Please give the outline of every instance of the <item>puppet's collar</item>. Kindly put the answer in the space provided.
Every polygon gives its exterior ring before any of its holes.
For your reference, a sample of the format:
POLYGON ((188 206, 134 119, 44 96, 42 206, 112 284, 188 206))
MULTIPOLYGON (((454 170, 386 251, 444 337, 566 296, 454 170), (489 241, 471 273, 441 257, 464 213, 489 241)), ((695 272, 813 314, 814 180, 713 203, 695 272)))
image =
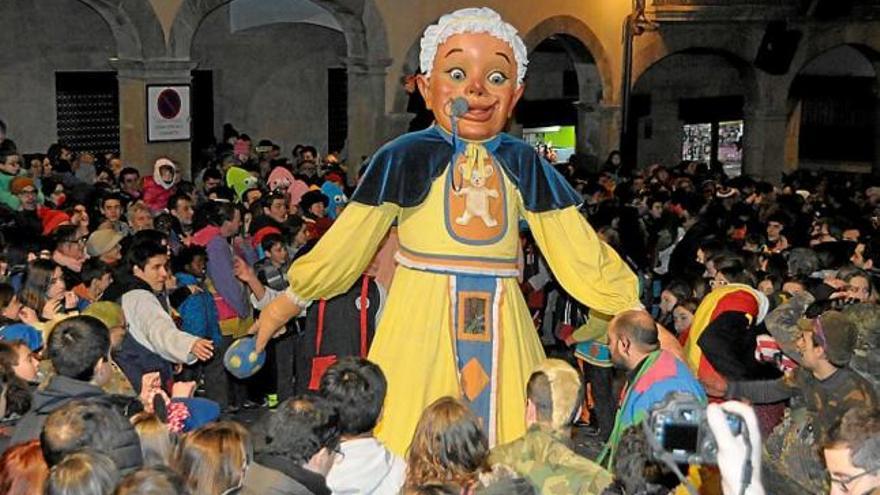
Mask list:
MULTIPOLYGON (((456 150, 457 152, 463 150, 467 144, 477 144, 486 148, 489 152, 494 153, 500 145, 502 133, 500 133, 489 139, 483 140, 469 140, 459 137, 455 138, 458 145, 456 150)), ((451 145, 453 145, 453 140, 452 133, 444 128, 439 124, 435 122, 432 127, 445 141, 451 145)))

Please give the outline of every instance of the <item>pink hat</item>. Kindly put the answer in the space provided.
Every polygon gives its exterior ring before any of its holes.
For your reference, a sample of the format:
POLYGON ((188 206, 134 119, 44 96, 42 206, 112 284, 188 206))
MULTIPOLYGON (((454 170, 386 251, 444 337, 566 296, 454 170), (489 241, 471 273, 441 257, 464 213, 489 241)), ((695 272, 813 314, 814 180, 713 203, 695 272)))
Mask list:
POLYGON ((291 172, 282 166, 276 166, 271 172, 268 177, 267 183, 271 191, 279 188, 289 188, 295 181, 295 179, 291 172))
POLYGON ((288 189, 288 195, 290 199, 290 206, 298 206, 300 202, 303 195, 307 193, 310 189, 308 185, 303 181, 299 180, 295 180, 288 189))

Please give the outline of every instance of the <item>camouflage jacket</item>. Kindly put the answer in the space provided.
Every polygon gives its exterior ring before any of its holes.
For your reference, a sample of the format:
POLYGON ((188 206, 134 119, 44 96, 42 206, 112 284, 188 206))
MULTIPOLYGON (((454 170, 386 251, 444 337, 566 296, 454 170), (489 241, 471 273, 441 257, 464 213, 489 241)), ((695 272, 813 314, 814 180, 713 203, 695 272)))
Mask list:
POLYGON ((489 463, 505 465, 525 477, 543 494, 564 494, 599 495, 612 481, 612 475, 598 464, 575 453, 572 449, 569 441, 546 426, 536 424, 531 426, 523 437, 510 443, 498 446, 492 450, 489 463))
MULTIPOLYGON (((790 399, 790 406, 782 423, 777 426, 764 443, 764 457, 767 469, 786 479, 786 484, 798 486, 792 493, 828 493, 828 481, 820 450, 827 438, 828 433, 848 409, 861 406, 874 407, 877 403, 877 395, 871 383, 850 367, 844 367, 822 381, 818 379, 809 371, 800 367, 783 379, 760 382, 730 382, 727 394, 729 398, 746 398, 756 403, 769 403, 790 399)), ((767 329, 777 341, 785 354, 799 362, 802 358, 795 344, 802 331, 805 311, 814 300, 808 292, 793 297, 770 313, 765 320, 767 329)), ((859 319, 851 317, 858 327, 859 319)))

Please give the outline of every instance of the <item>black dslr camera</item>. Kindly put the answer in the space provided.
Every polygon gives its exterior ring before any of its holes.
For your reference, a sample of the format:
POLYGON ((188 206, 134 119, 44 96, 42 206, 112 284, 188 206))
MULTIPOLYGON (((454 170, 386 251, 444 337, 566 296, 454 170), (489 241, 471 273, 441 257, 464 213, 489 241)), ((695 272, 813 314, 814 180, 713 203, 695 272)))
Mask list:
MULTIPOLYGON (((717 444, 706 417, 706 406, 690 393, 672 392, 663 401, 652 408, 649 418, 644 423, 645 432, 657 458, 664 458, 678 464, 713 465, 717 464, 717 444)), ((727 421, 733 435, 739 435, 744 427, 742 418, 726 412, 727 421)))

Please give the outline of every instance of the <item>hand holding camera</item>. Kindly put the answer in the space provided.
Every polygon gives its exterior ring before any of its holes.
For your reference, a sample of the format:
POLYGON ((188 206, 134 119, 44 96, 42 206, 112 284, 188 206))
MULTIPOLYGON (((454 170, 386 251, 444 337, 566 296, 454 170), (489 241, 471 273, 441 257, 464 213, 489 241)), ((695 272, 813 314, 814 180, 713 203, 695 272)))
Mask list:
MULTIPOLYGON (((691 394, 675 392, 668 395, 663 402, 653 408, 646 425, 657 458, 677 464, 716 465, 718 448, 715 437, 708 423, 705 404, 691 394)), ((728 434, 739 435, 743 428, 741 419, 736 414, 726 414, 725 418, 728 428, 728 434)))
POLYGON ((757 419, 753 410, 749 405, 735 401, 729 401, 721 404, 710 404, 706 410, 706 417, 717 444, 717 462, 722 475, 722 488, 724 495, 763 495, 764 491, 761 481, 761 439, 757 419), (738 435, 730 429, 728 419, 731 414, 741 419, 741 430, 738 435))
POLYGON ((691 493, 697 493, 695 488, 687 482, 679 466, 687 464, 696 465, 718 465, 722 475, 722 487, 725 495, 764 495, 761 483, 761 438, 756 417, 751 407, 743 403, 733 401, 706 406, 697 398, 687 393, 674 392, 668 395, 665 400, 653 408, 644 428, 655 459, 664 463, 685 483, 691 493))

